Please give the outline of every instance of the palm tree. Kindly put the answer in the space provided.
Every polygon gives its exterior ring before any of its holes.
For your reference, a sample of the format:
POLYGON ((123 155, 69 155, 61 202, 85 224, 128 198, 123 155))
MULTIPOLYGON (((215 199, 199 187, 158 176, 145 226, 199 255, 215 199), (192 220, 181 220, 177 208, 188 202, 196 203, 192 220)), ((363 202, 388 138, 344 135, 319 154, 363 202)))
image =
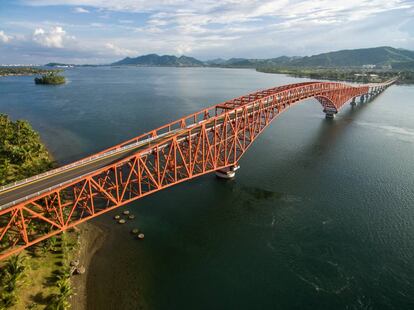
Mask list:
POLYGON ((24 256, 16 255, 9 258, 6 263, 0 278, 1 284, 3 290, 0 295, 1 302, 0 307, 2 303, 6 307, 11 307, 17 302, 17 298, 15 290, 23 277, 26 266, 25 265, 24 256))
POLYGON ((7 261, 5 265, 5 272, 12 274, 16 274, 19 275, 23 273, 25 269, 25 260, 24 256, 16 255, 12 255, 7 261))
POLYGON ((53 252, 57 251, 57 247, 58 243, 56 236, 52 236, 52 237, 48 239, 48 249, 52 251, 53 252))
POLYGON ((68 300, 72 295, 73 292, 71 286, 69 277, 59 276, 58 275, 58 279, 56 283, 59 290, 58 294, 54 295, 51 304, 45 309, 56 310, 65 310, 69 308, 70 304, 68 300))

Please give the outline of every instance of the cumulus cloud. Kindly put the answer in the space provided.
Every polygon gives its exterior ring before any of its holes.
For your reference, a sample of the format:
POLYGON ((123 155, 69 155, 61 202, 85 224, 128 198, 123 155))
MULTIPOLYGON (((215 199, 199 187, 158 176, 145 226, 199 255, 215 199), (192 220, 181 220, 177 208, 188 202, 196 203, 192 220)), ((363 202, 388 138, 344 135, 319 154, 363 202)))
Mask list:
POLYGON ((112 54, 119 56, 127 56, 136 55, 137 53, 138 52, 130 49, 120 47, 112 43, 107 43, 106 42, 105 47, 112 52, 112 54))
MULTIPOLYGON (((395 47, 414 49, 413 0, 232 0, 150 0, 20 0, 24 3, 35 6, 66 6, 73 12, 84 13, 82 10, 100 13, 99 19, 93 14, 87 15, 88 20, 83 24, 77 20, 71 23, 68 19, 64 25, 50 20, 39 25, 34 22, 23 28, 29 31, 38 28, 33 35, 25 35, 32 45, 42 49, 53 48, 51 52, 64 54, 66 50, 86 50, 110 61, 114 60, 115 56, 125 56, 156 52, 166 54, 190 54, 201 59, 220 57, 241 57, 264 58, 285 55, 308 55, 331 50, 399 44, 395 47), (73 45, 66 31, 77 34, 77 40, 73 45)), ((12 41, 19 41, 17 33, 12 41)), ((0 43, 4 41, 0 36, 0 43)))
POLYGON ((5 34, 4 31, 0 31, 0 42, 4 43, 8 43, 12 38, 12 37, 5 34))
POLYGON ((90 13, 89 10, 86 9, 81 7, 76 7, 75 9, 74 7, 74 12, 77 13, 90 13))
POLYGON ((44 30, 43 28, 38 28, 34 30, 33 37, 33 41, 43 46, 53 48, 64 48, 64 43, 70 40, 74 40, 74 37, 68 36, 66 32, 63 28, 59 26, 55 26, 48 30, 44 30))

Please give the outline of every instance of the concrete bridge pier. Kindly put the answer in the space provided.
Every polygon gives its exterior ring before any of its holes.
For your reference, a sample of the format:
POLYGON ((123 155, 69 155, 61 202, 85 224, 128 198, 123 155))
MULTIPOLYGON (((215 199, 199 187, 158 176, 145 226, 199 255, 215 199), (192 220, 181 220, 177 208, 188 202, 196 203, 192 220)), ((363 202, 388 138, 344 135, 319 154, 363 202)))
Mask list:
POLYGON ((349 104, 353 107, 357 105, 356 102, 356 97, 353 97, 351 103, 349 104))
POLYGON ((323 111, 326 115, 325 116, 326 119, 334 119, 335 115, 338 111, 337 110, 334 106, 326 106, 323 111))
POLYGON ((223 179, 233 179, 235 176, 235 171, 236 171, 241 167, 237 164, 234 165, 220 169, 215 171, 216 177, 223 179))

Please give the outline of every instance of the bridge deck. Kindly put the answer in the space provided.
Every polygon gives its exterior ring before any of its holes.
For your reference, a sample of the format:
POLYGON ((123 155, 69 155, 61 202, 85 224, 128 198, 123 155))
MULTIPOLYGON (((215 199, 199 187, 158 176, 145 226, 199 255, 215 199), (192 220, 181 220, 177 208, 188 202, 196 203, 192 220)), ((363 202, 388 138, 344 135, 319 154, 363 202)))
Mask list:
POLYGON ((395 78, 384 83, 358 86, 332 82, 308 82, 286 85, 260 91, 225 102, 199 111, 74 163, 47 172, 0 188, 0 260, 78 224, 135 200, 168 187, 217 170, 237 165, 239 160, 257 137, 275 118, 292 105, 308 98, 314 98, 320 102, 327 116, 332 116, 340 110, 347 101, 358 96, 366 99, 369 95, 375 96, 394 83, 395 78))
MULTIPOLYGON (((101 168, 115 164, 123 159, 140 151, 147 149, 156 144, 169 139, 173 135, 179 135, 180 131, 185 131, 189 127, 185 127, 158 136, 146 142, 138 143, 132 147, 130 145, 115 152, 102 153, 100 157, 82 164, 82 161, 69 169, 58 170, 47 175, 23 184, 17 185, 6 189, 0 192, 0 211, 22 201, 23 198, 29 197, 45 190, 49 190, 74 180, 82 178, 93 173, 101 168)), ((239 98, 215 106, 220 109, 229 109, 228 114, 231 119, 234 112, 242 106, 247 106, 249 112, 253 110, 258 104, 258 92, 253 95, 244 96, 243 98, 247 98, 245 102, 239 98)), ((294 88, 301 87, 305 85, 318 84, 318 82, 306 82, 304 83, 288 85, 268 90, 262 91, 262 95, 260 99, 282 92, 286 90, 289 86, 294 88)), ((224 114, 216 116, 216 118, 204 120, 207 129, 215 124, 219 124, 223 122, 224 114)), ((308 95, 303 93, 303 100, 316 94, 308 95)), ((265 102, 264 107, 268 106, 271 103, 265 102)))
POLYGON ((141 150, 149 148, 152 144, 156 144, 169 138, 173 133, 159 137, 158 137, 148 142, 107 155, 103 154, 101 157, 84 164, 81 164, 73 168, 57 172, 53 174, 44 177, 0 192, 0 211, 8 204, 12 202, 44 190, 82 177, 92 173, 97 170, 106 166, 109 166, 141 150))
MULTIPOLYGON (((152 146, 167 140, 174 135, 178 135, 190 127, 186 127, 179 130, 175 130, 150 140, 150 141, 138 144, 135 146, 124 149, 114 153, 102 154, 99 158, 76 166, 72 168, 61 171, 39 178, 27 183, 15 186, 0 192, 0 211, 10 206, 10 203, 35 194, 44 190, 59 186, 62 184, 81 178, 93 173, 101 168, 112 165, 129 156, 149 148, 152 146)), ((205 125, 207 129, 224 122, 224 115, 217 117, 215 122, 208 120, 205 121, 205 125)), ((251 112, 255 105, 251 105, 247 110, 251 112)), ((194 133, 200 130, 200 128, 195 128, 194 133)), ((230 118, 232 118, 232 112, 230 112, 230 118)))

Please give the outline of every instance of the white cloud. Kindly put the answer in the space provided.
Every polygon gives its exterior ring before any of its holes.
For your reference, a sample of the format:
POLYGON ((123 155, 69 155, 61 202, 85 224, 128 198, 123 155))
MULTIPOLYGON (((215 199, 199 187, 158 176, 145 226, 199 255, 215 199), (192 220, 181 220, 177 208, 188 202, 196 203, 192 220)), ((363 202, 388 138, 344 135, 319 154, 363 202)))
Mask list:
POLYGON ((74 7, 74 12, 77 13, 90 13, 90 11, 84 8, 80 7, 76 7, 75 9, 74 7))
POLYGON ((71 40, 75 40, 73 36, 68 36, 66 32, 63 28, 59 26, 55 26, 48 30, 44 30, 43 28, 38 28, 34 30, 33 37, 33 41, 43 46, 51 48, 64 48, 64 43, 71 40))
MULTIPOLYGON (((56 54, 69 55, 79 50, 84 58, 87 53, 111 61, 120 56, 133 56, 146 53, 173 54, 187 54, 203 59, 213 57, 246 57, 259 58, 274 57, 285 54, 290 55, 308 55, 331 50, 399 44, 395 46, 414 50, 414 30, 413 26, 414 0, 236 0, 69 0, 20 0, 24 3, 35 6, 47 6, 66 5, 69 10, 80 13, 84 11, 100 13, 102 19, 90 19, 82 23, 77 20, 71 23, 56 22, 52 16, 40 24, 30 18, 23 21, 28 25, 11 24, 11 20, 2 23, 15 32, 10 46, 20 41, 18 31, 25 32, 25 40, 36 48, 56 54), (73 42, 67 32, 76 33, 77 39, 73 42), (34 28, 38 28, 33 35, 28 35, 34 28)), ((0 43, 5 41, 0 33, 0 43)), ((84 17, 93 18, 92 13, 84 17)))
POLYGON ((130 56, 137 55, 137 51, 136 51, 129 49, 120 47, 112 43, 107 43, 106 42, 105 47, 110 50, 112 54, 119 56, 130 56))
POLYGON ((4 43, 8 43, 12 38, 12 37, 5 34, 4 31, 0 31, 0 42, 4 43))

